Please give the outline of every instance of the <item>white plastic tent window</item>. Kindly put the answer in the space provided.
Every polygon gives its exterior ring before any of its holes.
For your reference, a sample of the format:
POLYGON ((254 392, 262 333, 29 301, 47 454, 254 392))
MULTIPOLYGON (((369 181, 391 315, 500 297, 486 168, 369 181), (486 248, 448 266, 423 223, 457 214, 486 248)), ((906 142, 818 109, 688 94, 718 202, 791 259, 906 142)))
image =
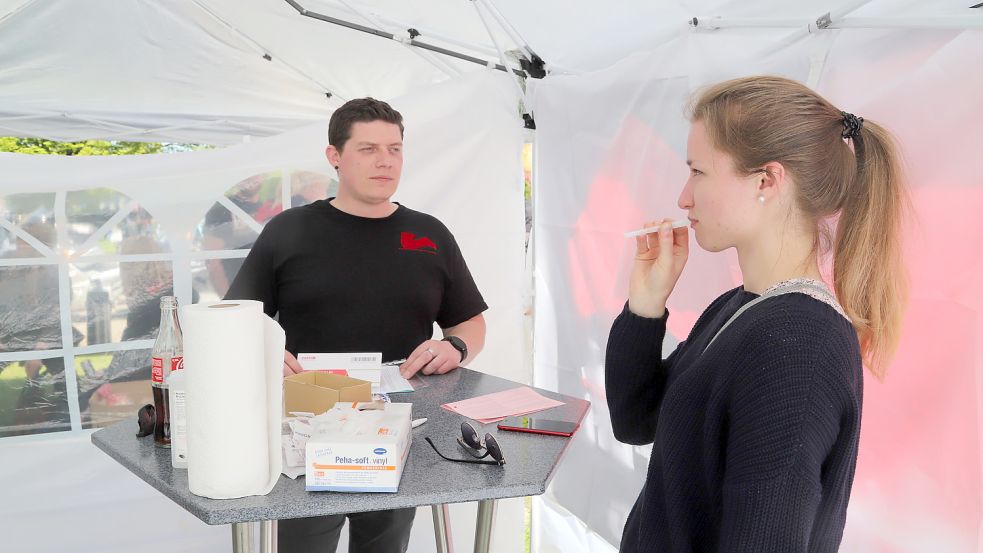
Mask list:
POLYGON ((203 215, 195 227, 181 230, 179 239, 189 240, 190 254, 175 254, 171 241, 152 214, 121 192, 105 188, 63 192, 0 196, 0 437, 76 430, 104 426, 132 415, 142 404, 150 402, 149 355, 159 322, 159 297, 175 294, 175 281, 190 282, 191 302, 218 300, 224 295, 265 222, 289 206, 304 205, 336 193, 338 183, 326 174, 309 171, 278 170, 254 175, 230 187, 203 215))

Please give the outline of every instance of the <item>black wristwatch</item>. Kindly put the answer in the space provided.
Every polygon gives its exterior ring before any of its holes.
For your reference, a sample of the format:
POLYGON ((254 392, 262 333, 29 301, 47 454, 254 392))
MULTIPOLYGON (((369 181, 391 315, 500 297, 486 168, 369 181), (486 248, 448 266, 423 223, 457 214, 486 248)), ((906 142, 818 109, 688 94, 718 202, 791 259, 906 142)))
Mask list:
POLYGON ((463 363, 467 356, 467 347, 464 341, 456 336, 447 336, 442 339, 442 341, 446 341, 450 343, 461 354, 461 358, 460 362, 463 363))

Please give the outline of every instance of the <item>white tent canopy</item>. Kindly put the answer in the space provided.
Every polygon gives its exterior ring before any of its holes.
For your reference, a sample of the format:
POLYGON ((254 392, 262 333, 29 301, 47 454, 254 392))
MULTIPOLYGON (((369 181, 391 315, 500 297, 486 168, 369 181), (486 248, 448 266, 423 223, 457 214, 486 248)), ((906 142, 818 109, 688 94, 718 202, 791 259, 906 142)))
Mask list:
MULTIPOLYGON (((0 5, 0 127, 5 134, 42 136, 63 140, 87 138, 197 142, 224 144, 239 142, 243 135, 266 136, 323 118, 346 99, 370 95, 385 99, 467 72, 484 70, 480 66, 304 16, 284 0, 242 2, 237 0, 47 2, 30 0, 1 0, 0 5)), ((417 40, 497 63, 500 51, 521 50, 523 39, 551 62, 575 72, 601 67, 645 44, 650 29, 625 27, 634 16, 658 21, 657 10, 634 1, 633 12, 621 12, 584 4, 572 11, 569 2, 478 1, 381 1, 303 0, 299 4, 311 11, 403 36, 411 27, 423 33, 417 40), (604 36, 603 49, 591 38, 604 36)))
MULTIPOLYGON (((346 99, 370 95, 385 99, 483 67, 301 15, 285 0, 227 0, 46 2, 38 0, 0 0, 0 134, 70 140, 87 138, 227 144, 239 142, 243 135, 267 136, 322 118, 346 99)), ((302 0, 298 4, 310 11, 403 36, 412 28, 422 33, 418 40, 496 63, 500 52, 516 51, 505 58, 517 69, 516 57, 536 52, 553 74, 583 73, 607 67, 633 52, 649 50, 689 29, 691 18, 699 18, 701 29, 728 25, 759 26, 750 33, 775 39, 800 34, 827 12, 837 17, 831 28, 857 22, 863 25, 981 25, 981 18, 967 9, 969 0, 883 0, 861 1, 651 2, 636 0, 607 3, 561 0, 415 0, 302 0)))
MULTIPOLYGON (((332 174, 319 154, 325 119, 346 99, 372 95, 407 109, 408 172, 399 199, 439 215, 461 239, 465 256, 493 244, 495 254, 473 263, 473 272, 502 298, 497 343, 521 340, 521 262, 512 255, 521 242, 521 199, 518 103, 536 118, 535 141, 535 384, 588 399, 595 405, 546 497, 534 503, 533 551, 611 552, 646 472, 650 449, 615 443, 604 406, 603 361, 606 332, 624 301, 630 255, 619 235, 648 216, 676 209, 687 127, 681 104, 701 84, 734 76, 771 71, 804 81, 837 104, 895 130, 908 154, 917 211, 928 224, 910 248, 915 288, 902 353, 886 384, 869 383, 865 393, 865 433, 843 551, 978 551, 983 523, 983 401, 983 297, 977 289, 983 258, 952 238, 983 233, 980 156, 983 85, 983 8, 969 7, 979 0, 701 0, 597 2, 582 0, 294 0, 304 10, 397 35, 395 41, 303 15, 287 0, 64 1, 0 0, 0 136, 206 143, 231 147, 221 151, 82 163, 0 155, 0 216, 5 195, 48 192, 58 210, 82 187, 115 187, 149 210, 188 250, 151 255, 187 268, 177 293, 192 294, 191 262, 211 254, 193 249, 192 234, 213 199, 224 201, 239 179, 258 173, 277 183, 281 207, 289 207, 294 173, 332 174), (533 53, 545 62, 546 78, 524 78, 521 86, 490 66, 500 63, 520 72, 533 53), (408 45, 410 38, 486 61, 478 64, 408 45), (467 187, 484 188, 482 218, 470 217, 475 201, 467 187), (927 379, 918 370, 937 364, 946 377, 927 379), (166 189, 170 176, 184 179, 176 196, 166 189), (496 241, 496 224, 508 230, 508 247, 496 241), (139 189, 143 182, 163 184, 152 192, 139 189), (46 185, 51 168, 61 180, 46 185), (509 279, 498 278, 507 262, 509 279)), ((71 531, 16 545, 33 549, 217 551, 226 546, 227 532, 206 528, 90 448, 74 407, 73 432, 0 439, 0 486, 19 498, 0 512, 0 535, 26 539, 53 520, 71 531), (145 532, 128 524, 144 504, 183 535, 144 547, 145 532), (55 509, 27 500, 46 484, 70 491, 55 509), (69 472, 45 481, 64 456, 83 459, 69 472), (88 477, 107 482, 92 499, 80 497, 88 477), (125 521, 106 544, 101 534, 116 520, 125 521)), ((668 342, 683 338, 707 300, 740 280, 732 258, 694 253, 674 300, 668 342)), ((482 369, 519 380, 530 377, 520 366, 494 367, 488 351, 482 369)), ((416 542, 433 548, 424 523, 418 520, 416 542)), ((506 532, 517 519, 507 506, 498 515, 506 532)), ((69 273, 53 247, 47 263, 69 273)), ((499 536, 496 551, 511 551, 516 542, 499 536)), ((511 362, 521 354, 502 345, 500 353, 511 362)), ((0 221, 0 239, 15 223, 0 221)), ((462 518, 458 533, 474 530, 462 518)))

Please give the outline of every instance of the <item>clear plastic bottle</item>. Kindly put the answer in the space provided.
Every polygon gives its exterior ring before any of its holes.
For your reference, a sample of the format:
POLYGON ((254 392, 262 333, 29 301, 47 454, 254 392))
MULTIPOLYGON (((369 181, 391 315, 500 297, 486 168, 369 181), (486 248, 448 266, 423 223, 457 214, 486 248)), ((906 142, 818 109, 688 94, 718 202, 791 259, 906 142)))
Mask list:
POLYGON ((161 317, 158 333, 152 352, 152 383, 156 417, 154 439, 156 445, 162 447, 170 447, 170 411, 167 378, 171 372, 183 369, 183 340, 177 312, 177 299, 173 296, 163 296, 160 301, 161 317))

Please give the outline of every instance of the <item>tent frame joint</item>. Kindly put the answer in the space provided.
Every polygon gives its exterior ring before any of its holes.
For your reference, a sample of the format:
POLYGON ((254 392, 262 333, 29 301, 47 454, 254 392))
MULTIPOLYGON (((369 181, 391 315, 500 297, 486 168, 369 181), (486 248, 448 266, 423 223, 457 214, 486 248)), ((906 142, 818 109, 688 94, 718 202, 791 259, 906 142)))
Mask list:
POLYGON ((524 128, 531 130, 536 130, 536 124, 534 118, 532 114, 527 112, 522 114, 522 117, 524 121, 524 128))
POLYGON ((534 53, 531 56, 532 59, 528 59, 524 56, 520 56, 518 59, 521 67, 527 74, 529 78, 541 79, 545 77, 547 73, 544 60, 534 53))
POLYGON ((825 29, 829 28, 832 24, 832 17, 830 12, 826 12, 816 20, 816 25, 817 29, 825 29))

